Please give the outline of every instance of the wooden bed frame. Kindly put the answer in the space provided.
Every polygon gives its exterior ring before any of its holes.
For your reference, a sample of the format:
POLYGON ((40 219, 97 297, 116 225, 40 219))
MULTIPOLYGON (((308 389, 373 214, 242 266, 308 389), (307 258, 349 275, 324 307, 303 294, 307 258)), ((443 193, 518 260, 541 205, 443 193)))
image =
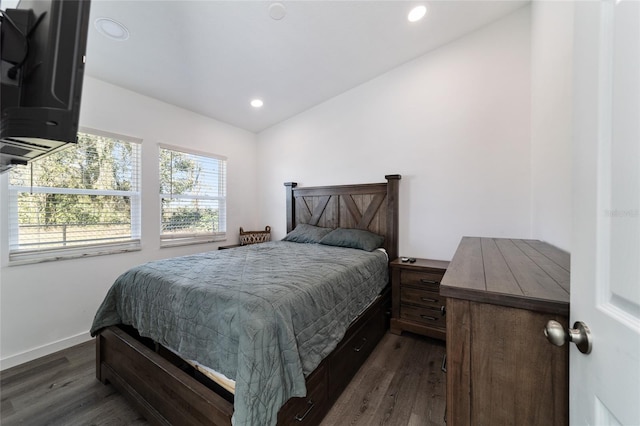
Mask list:
MULTIPOLYGON (((102 330, 96 338, 96 376, 103 383, 110 383, 132 402, 153 425, 230 425, 233 412, 233 396, 171 352, 149 339, 142 338, 129 326, 111 326, 102 330)), ((287 189, 287 233, 298 224, 307 223, 318 226, 366 229, 386 237, 384 245, 391 261, 398 255, 398 196, 400 175, 387 175, 387 183, 298 188, 295 182, 284 183, 287 189)), ((390 301, 390 289, 388 285, 376 301, 350 326, 341 342, 306 379, 307 397, 291 398, 278 412, 278 425, 318 425, 387 330, 390 301)))

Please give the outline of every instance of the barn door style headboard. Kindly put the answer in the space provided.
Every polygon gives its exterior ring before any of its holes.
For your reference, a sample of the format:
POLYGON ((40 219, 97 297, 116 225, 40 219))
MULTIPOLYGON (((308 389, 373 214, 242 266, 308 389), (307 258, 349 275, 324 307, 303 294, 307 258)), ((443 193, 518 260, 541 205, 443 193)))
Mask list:
POLYGON ((398 257, 398 204, 400 174, 385 176, 387 183, 362 184, 298 188, 296 182, 288 182, 284 184, 287 191, 286 207, 287 211, 287 232, 291 232, 298 224, 304 223, 312 225, 333 228, 351 228, 367 230, 385 237, 384 247, 388 254, 390 261, 398 257))

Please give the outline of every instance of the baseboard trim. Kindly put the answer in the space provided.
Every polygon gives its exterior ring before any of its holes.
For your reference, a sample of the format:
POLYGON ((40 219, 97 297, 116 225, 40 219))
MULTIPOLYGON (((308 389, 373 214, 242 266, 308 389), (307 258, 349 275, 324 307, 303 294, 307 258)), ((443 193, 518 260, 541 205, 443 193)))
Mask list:
POLYGON ((0 371, 17 366, 19 365, 56 352, 60 351, 92 339, 88 331, 54 342, 35 348, 4 358, 0 359, 0 371))

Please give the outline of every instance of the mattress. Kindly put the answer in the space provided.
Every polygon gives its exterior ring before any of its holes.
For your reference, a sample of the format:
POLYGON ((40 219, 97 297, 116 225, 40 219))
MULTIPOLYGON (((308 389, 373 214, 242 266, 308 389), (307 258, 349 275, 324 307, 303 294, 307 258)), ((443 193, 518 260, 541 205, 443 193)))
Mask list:
MULTIPOLYGON (((195 369, 219 385, 228 392, 235 395, 235 388, 236 382, 222 373, 214 369, 201 364, 194 360, 184 360, 195 369)), ((375 299, 372 300, 370 304, 363 308, 362 312, 351 322, 354 323, 367 308, 375 303, 376 300, 382 296, 378 295, 375 299)), ((171 348, 166 348, 180 357, 182 356, 177 351, 171 348)))

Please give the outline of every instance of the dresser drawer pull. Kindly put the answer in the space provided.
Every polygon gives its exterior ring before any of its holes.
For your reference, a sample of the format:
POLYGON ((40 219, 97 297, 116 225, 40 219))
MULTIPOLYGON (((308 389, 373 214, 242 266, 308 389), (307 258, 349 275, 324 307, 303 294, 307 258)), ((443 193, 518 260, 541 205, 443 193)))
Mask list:
POLYGON ((426 284, 433 284, 438 285, 441 283, 438 281, 431 280, 425 279, 420 279, 420 282, 426 284))
POLYGON ((355 347, 353 348, 354 352, 360 352, 363 348, 367 342, 367 339, 365 338, 362 339, 362 343, 359 347, 355 347))
POLYGON ((432 321, 436 321, 438 319, 434 317, 421 314, 420 317, 423 319, 432 321))
POLYGON ((435 299, 423 297, 420 297, 421 301, 426 302, 430 302, 434 303, 438 301, 435 299))
POLYGON ((297 413, 294 419, 299 422, 302 422, 310 412, 314 406, 314 403, 312 399, 308 400, 308 407, 306 411, 301 415, 297 413))

